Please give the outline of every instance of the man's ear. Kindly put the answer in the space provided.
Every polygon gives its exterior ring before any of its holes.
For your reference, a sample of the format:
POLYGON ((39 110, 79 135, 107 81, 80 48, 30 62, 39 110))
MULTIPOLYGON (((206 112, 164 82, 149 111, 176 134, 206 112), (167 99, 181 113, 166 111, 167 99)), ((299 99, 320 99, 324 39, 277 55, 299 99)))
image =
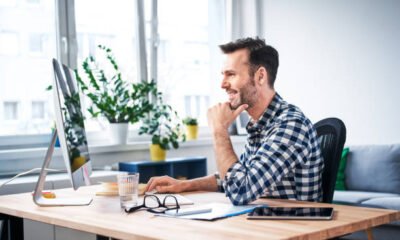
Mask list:
POLYGON ((256 75, 256 77, 255 81, 260 85, 262 85, 268 82, 268 78, 267 69, 266 71, 265 67, 261 67, 257 70, 256 75))

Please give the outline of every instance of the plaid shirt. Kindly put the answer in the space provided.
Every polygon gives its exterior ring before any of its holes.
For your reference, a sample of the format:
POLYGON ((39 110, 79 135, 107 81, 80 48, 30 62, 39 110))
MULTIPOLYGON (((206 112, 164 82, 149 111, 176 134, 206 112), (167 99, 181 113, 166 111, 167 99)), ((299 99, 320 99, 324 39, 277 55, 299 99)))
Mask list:
POLYGON ((322 186, 321 188, 322 173, 324 165, 315 129, 309 119, 304 116, 300 109, 286 102, 277 94, 276 94, 264 113, 257 122, 250 121, 246 127, 248 134, 247 142, 244 151, 240 157, 239 161, 235 163, 229 168, 221 187, 233 204, 238 205, 248 204, 261 196, 272 198, 290 199, 309 201, 322 201, 322 186))

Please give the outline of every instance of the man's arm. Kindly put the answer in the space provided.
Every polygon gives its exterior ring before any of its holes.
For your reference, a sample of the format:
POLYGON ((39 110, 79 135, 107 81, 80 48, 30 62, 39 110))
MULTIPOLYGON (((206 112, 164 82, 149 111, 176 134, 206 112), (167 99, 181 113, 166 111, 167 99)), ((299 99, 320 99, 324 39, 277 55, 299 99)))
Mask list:
POLYGON ((217 191, 218 187, 216 179, 213 175, 203 177, 189 180, 179 180, 169 177, 170 176, 152 177, 148 182, 147 187, 145 191, 149 191, 156 190, 161 193, 166 192, 175 193, 191 191, 217 191))
MULTIPOLYGON (((208 120, 214 136, 214 148, 217 162, 217 166, 222 180, 224 178, 229 168, 238 160, 236 154, 234 153, 228 132, 229 125, 235 120, 238 115, 248 107, 246 103, 240 106, 235 110, 232 110, 228 102, 218 104, 208 110, 208 120)), ((145 191, 150 191, 155 189, 159 192, 168 192, 175 193, 187 191, 216 191, 219 189, 216 179, 214 175, 210 175, 205 177, 188 180, 178 180, 167 176, 157 177, 153 177, 149 180, 148 185, 145 191)))
POLYGON ((217 163, 217 166, 221 179, 224 179, 226 174, 228 170, 232 165, 238 161, 237 155, 235 153, 227 130, 222 130, 217 132, 217 131, 213 133, 214 137, 214 141, 213 148, 214 146, 215 155, 217 163))
POLYGON ((188 184, 188 190, 186 191, 214 191, 214 192, 218 190, 217 182, 215 176, 213 175, 209 175, 204 177, 187 180, 188 184))
POLYGON ((247 109, 248 105, 244 104, 240 106, 234 110, 231 109, 229 102, 220 103, 212 107, 208 110, 208 119, 209 125, 212 131, 214 140, 214 148, 217 165, 221 177, 223 180, 228 170, 232 165, 238 161, 238 159, 233 149, 233 148, 228 131, 228 128, 240 113, 247 109))
POLYGON ((309 144, 309 136, 307 132, 302 130, 297 134, 291 129, 304 129, 301 120, 293 120, 285 121, 268 136, 263 141, 261 145, 255 153, 249 153, 244 155, 246 163, 246 166, 240 162, 235 163, 229 170, 225 177, 224 187, 226 194, 230 199, 233 204, 238 205, 246 204, 255 200, 268 188, 281 181, 289 172, 293 172, 296 164, 304 164, 307 162, 310 166, 309 171, 301 174, 308 175, 313 175, 317 176, 320 172, 321 167, 319 162, 309 162, 307 157, 312 150, 309 144))

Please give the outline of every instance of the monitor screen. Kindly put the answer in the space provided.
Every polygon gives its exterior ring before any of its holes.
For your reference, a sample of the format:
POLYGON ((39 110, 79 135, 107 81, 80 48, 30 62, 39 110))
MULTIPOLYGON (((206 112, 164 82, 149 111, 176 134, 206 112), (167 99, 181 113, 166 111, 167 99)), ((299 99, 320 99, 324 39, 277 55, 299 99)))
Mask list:
POLYGON ((64 65, 53 59, 53 65, 55 76, 54 87, 56 124, 61 150, 69 175, 70 175, 73 188, 76 189, 80 186, 90 184, 89 177, 91 173, 91 164, 86 134, 84 124, 84 115, 82 110, 78 87, 74 71, 64 65))

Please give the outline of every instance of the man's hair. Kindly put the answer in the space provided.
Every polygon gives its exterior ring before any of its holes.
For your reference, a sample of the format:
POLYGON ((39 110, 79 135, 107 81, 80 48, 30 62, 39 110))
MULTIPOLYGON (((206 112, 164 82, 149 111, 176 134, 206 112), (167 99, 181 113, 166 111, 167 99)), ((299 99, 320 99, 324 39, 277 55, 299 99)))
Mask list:
POLYGON ((255 38, 249 38, 237 39, 236 41, 230 42, 226 44, 218 45, 224 54, 229 54, 241 49, 247 49, 249 53, 249 76, 253 77, 258 68, 262 66, 267 70, 269 82, 269 86, 274 89, 274 84, 276 77, 279 64, 279 55, 276 49, 271 46, 265 44, 265 39, 255 38))

